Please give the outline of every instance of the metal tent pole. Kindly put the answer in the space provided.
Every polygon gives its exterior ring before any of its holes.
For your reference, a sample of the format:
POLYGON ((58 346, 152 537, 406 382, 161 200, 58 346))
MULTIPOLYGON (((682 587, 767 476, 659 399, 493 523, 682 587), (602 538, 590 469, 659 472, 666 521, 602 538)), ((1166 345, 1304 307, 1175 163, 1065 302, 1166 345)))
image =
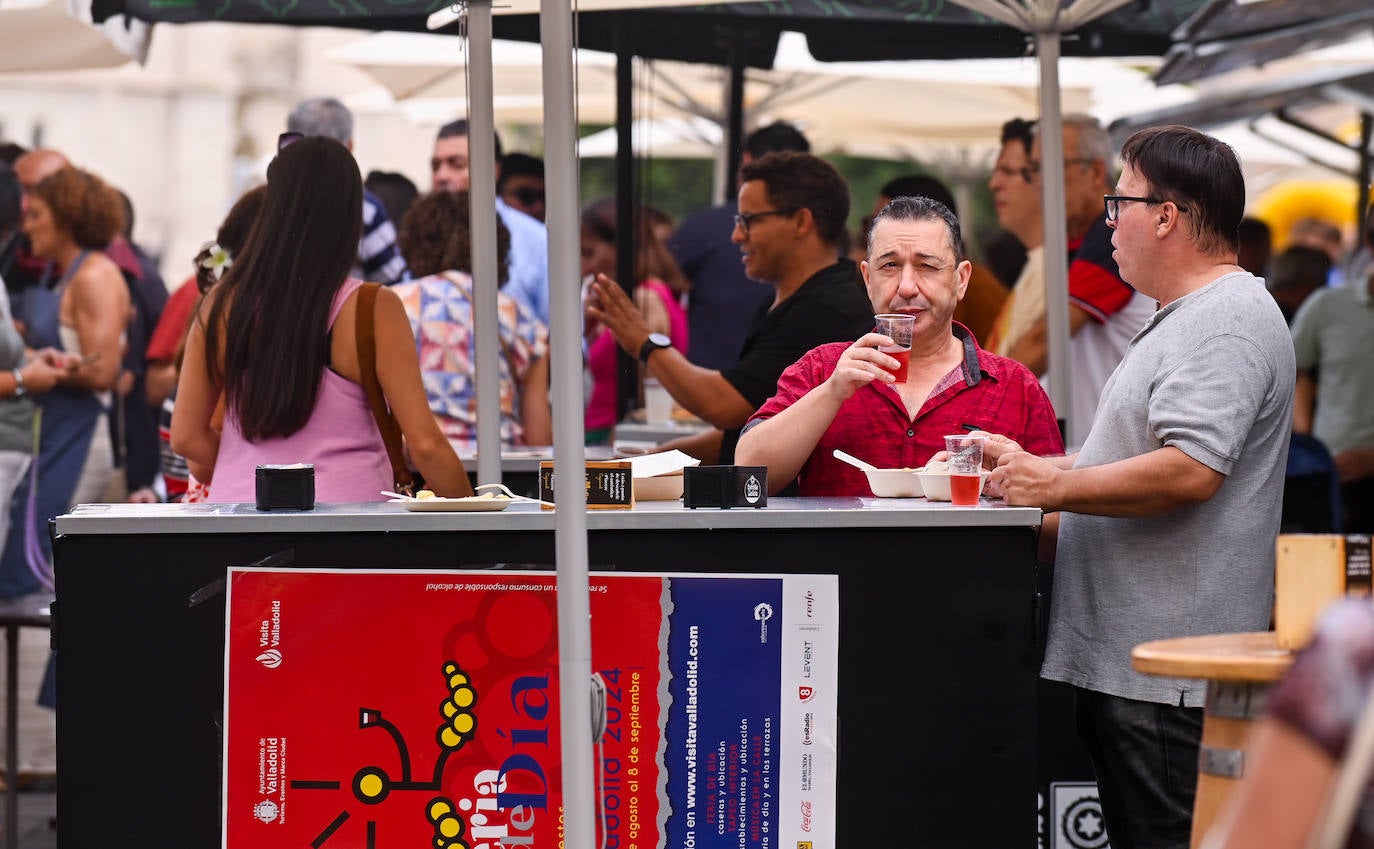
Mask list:
MULTIPOLYGON (((617 25, 616 78, 616 124, 617 146, 615 162, 616 268, 617 282, 632 300, 638 281, 635 273, 638 235, 634 212, 639 195, 636 179, 636 152, 633 145, 633 55, 629 48, 630 37, 623 27, 627 25, 617 25)), ((617 379, 616 421, 623 419, 627 412, 637 406, 639 387, 639 364, 636 358, 616 345, 617 379)))
POLYGON ((470 184, 470 223, 472 235, 473 297, 477 415, 477 475, 479 484, 501 482, 501 449, 498 318, 497 227, 495 214, 495 129, 493 100, 491 0, 470 0, 468 7, 468 97, 470 184))
POLYGON ((580 250, 572 25, 572 15, 566 0, 541 0, 540 24, 542 40, 548 242, 551 322, 551 379, 554 407, 554 448, 557 463, 555 533, 559 659, 564 843, 574 849, 591 849, 596 846, 596 787, 591 730, 591 651, 586 514, 580 294, 572 282, 580 277, 580 250))
POLYGON ((1039 100, 1040 104, 1039 136, 1041 144, 1042 199, 1044 211, 1045 306, 1047 315, 1049 395, 1057 415, 1066 424, 1065 445, 1076 444, 1086 435, 1071 432, 1073 418, 1069 348, 1067 262, 1067 238, 1065 212, 1063 127, 1058 69, 1060 33, 1052 30, 1036 33, 1035 38, 1040 70, 1039 100))

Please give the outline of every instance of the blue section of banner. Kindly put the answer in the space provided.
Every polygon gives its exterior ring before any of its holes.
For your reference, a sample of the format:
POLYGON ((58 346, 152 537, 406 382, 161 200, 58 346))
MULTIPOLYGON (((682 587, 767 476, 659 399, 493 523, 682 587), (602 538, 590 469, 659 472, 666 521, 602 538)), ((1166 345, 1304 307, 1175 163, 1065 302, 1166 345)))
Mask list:
POLYGON ((781 654, 783 639, 783 580, 770 578, 748 579, 672 578, 668 650, 671 700, 666 731, 667 798, 673 802, 666 824, 666 846, 688 849, 777 847, 777 795, 780 734, 781 654))

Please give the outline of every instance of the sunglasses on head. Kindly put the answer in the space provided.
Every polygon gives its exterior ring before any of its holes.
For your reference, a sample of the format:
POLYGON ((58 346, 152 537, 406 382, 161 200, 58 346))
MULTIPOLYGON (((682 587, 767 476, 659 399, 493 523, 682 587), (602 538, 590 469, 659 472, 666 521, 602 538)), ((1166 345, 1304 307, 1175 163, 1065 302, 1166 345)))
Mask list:
POLYGON ((305 138, 305 134, 298 132, 283 132, 278 136, 277 147, 278 153, 287 147, 296 142, 305 138))

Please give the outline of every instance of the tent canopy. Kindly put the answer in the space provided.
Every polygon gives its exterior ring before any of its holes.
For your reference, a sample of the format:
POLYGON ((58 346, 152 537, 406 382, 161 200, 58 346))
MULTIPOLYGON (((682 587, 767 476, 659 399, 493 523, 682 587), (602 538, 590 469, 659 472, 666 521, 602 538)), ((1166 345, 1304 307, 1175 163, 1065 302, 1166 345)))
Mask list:
POLYGON ((94 24, 90 2, 63 0, 5 0, 0 5, 0 72, 26 72, 67 70, 121 66, 132 61, 143 62, 146 57, 151 27, 143 21, 113 18, 94 24))
MULTIPOLYGON (((1362 33, 1374 32, 1374 6, 1367 5, 1367 0, 1354 0, 1364 7, 1357 10, 1335 13, 1323 18, 1299 23, 1276 31, 1208 40, 1180 41, 1171 46, 1154 78, 1159 85, 1192 81, 1236 70, 1261 66, 1271 61, 1304 54, 1348 41, 1362 33)), ((1342 6, 1348 0, 1332 0, 1333 5, 1342 6)))
MULTIPOLYGON (((1033 115, 1037 112, 1038 70, 1034 58, 823 63, 812 56, 801 33, 784 32, 772 70, 749 69, 746 74, 742 117, 747 128, 782 119, 801 126, 817 151, 937 162, 962 155, 982 162, 997 150, 1000 125, 1011 115, 1033 115), (920 109, 903 106, 918 98, 920 109)), ((721 101, 727 72, 716 66, 656 60, 636 71, 636 151, 661 156, 713 157, 719 153, 726 118, 721 101)), ((467 86, 467 58, 463 40, 453 36, 380 32, 332 48, 327 55, 333 61, 364 70, 404 105, 434 99, 448 99, 446 115, 460 113, 467 86)), ((536 44, 496 39, 492 45, 496 115, 499 121, 539 123, 542 99, 541 56, 536 44)), ((1095 103, 1091 92, 1113 90, 1129 101, 1150 85, 1142 70, 1113 59, 1070 57, 1060 62, 1061 101, 1066 112, 1089 112, 1095 103)), ((614 123, 616 106, 613 89, 616 61, 612 54, 585 49, 578 51, 577 102, 581 123, 614 123)), ((599 140, 579 147, 584 155, 613 156, 616 131, 607 129, 599 140)))
POLYGON ((1353 73, 1349 70, 1316 70, 1297 76, 1274 80, 1261 84, 1216 91, 1195 101, 1136 114, 1116 120, 1110 127, 1114 140, 1118 145, 1133 132, 1142 128, 1166 124, 1181 124, 1206 128, 1282 110, 1294 110, 1317 103, 1341 102, 1344 98, 1354 107, 1365 103, 1374 112, 1374 66, 1353 73))
MULTIPOLYGON (((664 8, 670 0, 578 0, 578 46, 611 52, 623 49, 637 56, 725 65, 772 68, 779 36, 786 29, 805 33, 813 55, 821 61, 857 59, 932 59, 1023 56, 1027 51, 1027 36, 1022 30, 953 3, 913 4, 906 0, 796 0, 790 3, 765 2, 702 4, 664 8)), ((220 21, 356 27, 373 30, 424 32, 429 14, 451 5, 441 0, 379 0, 264 2, 257 0, 194 0, 172 4, 158 0, 94 0, 96 19, 123 12, 146 21, 185 22, 220 21)), ((1156 0, 1150 3, 1131 3, 1081 26, 1064 42, 1064 55, 1107 56, 1161 55, 1171 43, 1170 34, 1209 0, 1156 0)), ((494 36, 526 41, 539 41, 539 20, 532 0, 505 0, 494 7, 494 36)), ((443 31, 458 32, 455 24, 443 31)))
POLYGON ((1368 206, 1371 174, 1371 146, 1374 142, 1374 64, 1366 64, 1361 70, 1321 68, 1286 77, 1214 90, 1191 102, 1138 113, 1113 122, 1109 128, 1117 145, 1137 129, 1168 124, 1184 124, 1205 129, 1232 122, 1247 121, 1256 134, 1297 151, 1327 169, 1349 174, 1357 189, 1354 214, 1361 222, 1368 206), (1294 144, 1292 132, 1285 139, 1262 129, 1261 118, 1299 132, 1303 140, 1294 144), (1346 161, 1357 161, 1353 169, 1317 152, 1323 148, 1346 161), (1358 126, 1358 138, 1352 139, 1343 136, 1346 127, 1358 126))

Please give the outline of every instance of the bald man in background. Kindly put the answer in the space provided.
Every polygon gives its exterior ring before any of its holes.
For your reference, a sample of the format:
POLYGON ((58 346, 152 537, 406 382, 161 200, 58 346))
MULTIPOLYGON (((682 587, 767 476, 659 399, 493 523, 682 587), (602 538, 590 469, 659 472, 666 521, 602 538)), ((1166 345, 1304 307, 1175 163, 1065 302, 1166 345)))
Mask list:
MULTIPOLYGON (((26 237, 20 232, 15 250, 9 253, 8 263, 0 267, 0 272, 10 293, 18 293, 29 286, 38 284, 42 280, 50 263, 34 258, 30 252, 26 237)), ((12 163, 24 194, 21 200, 23 208, 27 212, 27 195, 38 182, 69 164, 67 158, 57 150, 39 149, 23 153, 12 163)))

